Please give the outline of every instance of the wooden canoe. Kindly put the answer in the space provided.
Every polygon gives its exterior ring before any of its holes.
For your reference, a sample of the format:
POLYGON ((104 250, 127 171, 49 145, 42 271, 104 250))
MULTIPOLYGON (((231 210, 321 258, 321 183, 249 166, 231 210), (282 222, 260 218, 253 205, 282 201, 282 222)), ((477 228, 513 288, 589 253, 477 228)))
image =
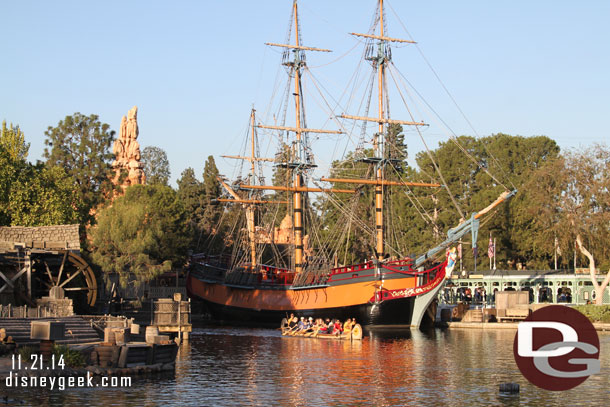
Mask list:
POLYGON ((287 326, 287 321, 283 318, 281 328, 283 336, 289 336, 304 337, 322 339, 350 340, 362 340, 363 336, 363 330, 360 324, 355 324, 350 332, 345 332, 339 335, 331 334, 319 333, 319 330, 305 332, 292 330, 287 326))

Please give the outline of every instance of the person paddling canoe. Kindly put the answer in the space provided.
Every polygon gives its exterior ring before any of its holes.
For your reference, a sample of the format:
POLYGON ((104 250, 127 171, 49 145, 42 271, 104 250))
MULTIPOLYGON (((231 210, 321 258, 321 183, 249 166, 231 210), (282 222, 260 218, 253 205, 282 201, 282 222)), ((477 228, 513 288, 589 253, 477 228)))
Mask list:
POLYGON ((352 329, 352 322, 351 318, 348 318, 343 325, 343 332, 346 333, 350 333, 352 329))

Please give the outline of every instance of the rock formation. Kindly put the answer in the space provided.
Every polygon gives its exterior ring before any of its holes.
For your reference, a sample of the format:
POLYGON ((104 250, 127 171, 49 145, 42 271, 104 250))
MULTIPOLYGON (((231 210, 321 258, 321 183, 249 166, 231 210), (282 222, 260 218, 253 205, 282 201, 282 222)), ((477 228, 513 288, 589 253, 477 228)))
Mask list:
POLYGON ((123 171, 127 171, 127 176, 120 185, 124 187, 137 184, 144 184, 146 178, 142 168, 140 148, 137 139, 139 132, 137 121, 137 106, 133 106, 128 112, 128 117, 123 116, 121 122, 119 137, 115 142, 113 148, 113 152, 115 155, 115 160, 112 165, 115 170, 115 177, 113 183, 120 184, 120 176, 123 171))
MULTIPOLYGON (((256 228, 256 239, 257 243, 262 244, 289 245, 294 244, 294 233, 293 220, 291 214, 286 214, 282 220, 279 227, 274 227, 270 233, 265 230, 265 228, 258 226, 256 228)), ((303 237, 303 246, 306 258, 313 255, 313 250, 310 246, 310 239, 308 234, 303 237)))

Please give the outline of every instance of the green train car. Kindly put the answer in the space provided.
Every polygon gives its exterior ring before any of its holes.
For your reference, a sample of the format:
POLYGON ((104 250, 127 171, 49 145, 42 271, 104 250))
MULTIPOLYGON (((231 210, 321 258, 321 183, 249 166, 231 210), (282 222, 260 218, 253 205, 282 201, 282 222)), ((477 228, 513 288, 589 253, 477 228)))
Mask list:
MULTIPOLYGON (((444 288, 440 290, 438 295, 439 303, 451 304, 460 301, 468 301, 473 303, 493 305, 495 297, 494 293, 498 291, 529 291, 530 303, 580 304, 595 303, 596 295, 588 270, 577 271, 571 270, 535 271, 525 270, 486 270, 482 273, 454 276, 449 278, 444 288)), ((603 304, 610 304, 610 284, 603 292, 603 304)), ((597 279, 600 285, 604 278, 605 274, 597 274, 597 279)))

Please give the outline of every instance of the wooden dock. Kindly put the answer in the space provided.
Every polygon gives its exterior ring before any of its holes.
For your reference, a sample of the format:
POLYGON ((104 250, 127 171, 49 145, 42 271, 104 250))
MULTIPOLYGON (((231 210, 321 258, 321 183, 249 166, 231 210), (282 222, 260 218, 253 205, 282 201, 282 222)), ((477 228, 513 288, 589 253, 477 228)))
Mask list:
POLYGON ((179 341, 189 339, 190 332, 192 332, 191 313, 191 305, 190 301, 182 301, 182 295, 179 293, 175 293, 173 298, 164 298, 154 300, 152 304, 152 315, 151 326, 156 327, 159 333, 166 334, 176 335, 179 341))

